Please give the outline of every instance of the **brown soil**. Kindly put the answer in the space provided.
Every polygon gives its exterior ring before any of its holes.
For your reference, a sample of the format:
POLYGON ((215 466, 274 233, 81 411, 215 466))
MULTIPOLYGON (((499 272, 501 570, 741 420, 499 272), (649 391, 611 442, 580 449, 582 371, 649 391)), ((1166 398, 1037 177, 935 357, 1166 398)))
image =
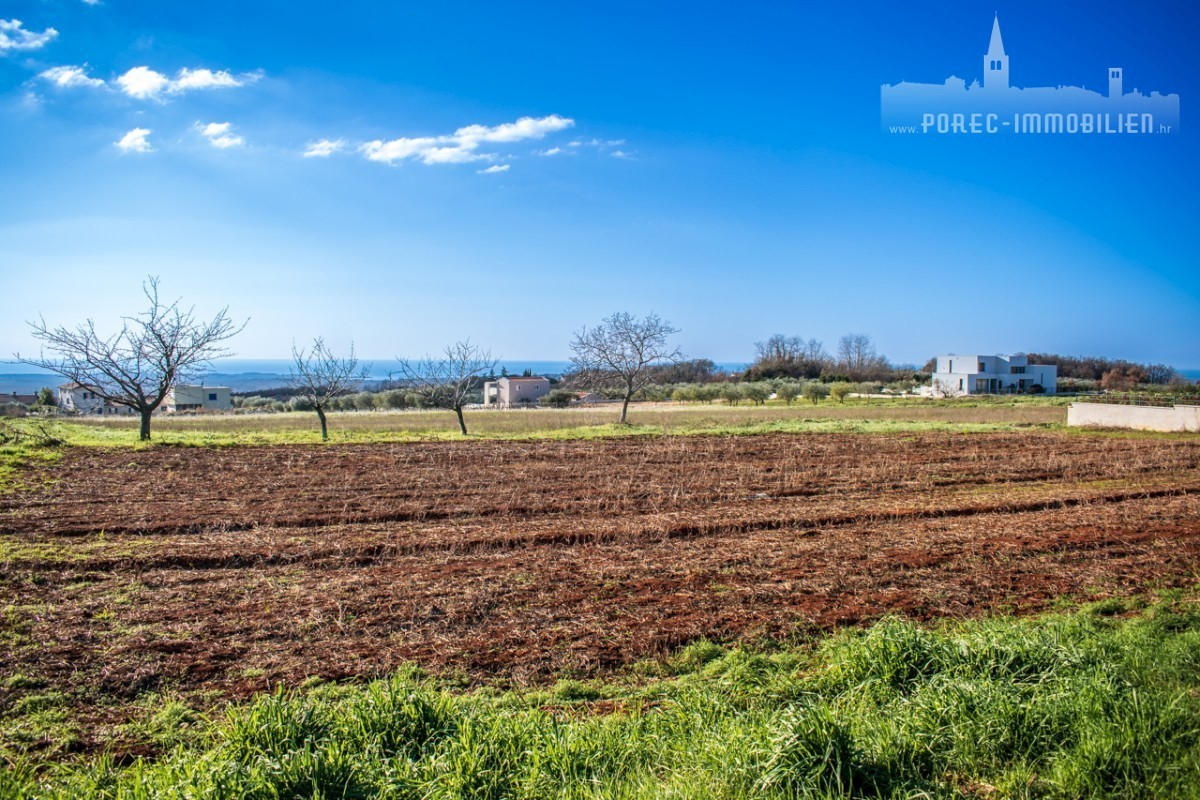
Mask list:
POLYGON ((480 680, 525 683, 563 675, 593 675, 666 652, 699 637, 740 642, 864 622, 893 611, 922 619, 1041 608, 1063 595, 1120 596, 1159 586, 1194 584, 1200 567, 1200 442, 1184 440, 1025 433, 927 435, 788 435, 551 442, 495 442, 208 449, 159 447, 141 452, 80 448, 24 483, 40 487, 0 497, 0 678, 18 674, 71 695, 92 737, 146 691, 177 692, 210 700, 247 696, 281 680, 377 676, 407 662, 480 680))

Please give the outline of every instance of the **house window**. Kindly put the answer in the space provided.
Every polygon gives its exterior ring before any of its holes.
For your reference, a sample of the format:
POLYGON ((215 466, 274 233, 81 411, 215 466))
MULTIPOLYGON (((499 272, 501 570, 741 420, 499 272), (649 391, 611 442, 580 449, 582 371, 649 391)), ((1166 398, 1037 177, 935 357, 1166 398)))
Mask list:
POLYGON ((209 393, 208 396, 208 400, 211 401, 216 401, 217 399, 217 394, 215 393, 209 393))
POLYGON ((964 379, 960 378, 958 382, 958 388, 960 391, 964 389, 964 379))
POLYGON ((986 365, 984 362, 980 361, 979 363, 978 361, 978 370, 979 372, 983 372, 987 371, 986 369, 986 365))
POLYGON ((1023 366, 1015 366, 1011 368, 1011 374, 1024 374, 1027 369, 1023 366))
POLYGON ((952 359, 948 361, 948 367, 947 372, 953 372, 953 361, 952 359))

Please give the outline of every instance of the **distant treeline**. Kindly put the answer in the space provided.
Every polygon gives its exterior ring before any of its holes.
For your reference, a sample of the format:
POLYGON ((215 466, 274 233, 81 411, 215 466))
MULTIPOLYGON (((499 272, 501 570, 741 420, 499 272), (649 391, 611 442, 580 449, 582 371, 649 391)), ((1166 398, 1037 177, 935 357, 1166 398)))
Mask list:
MULTIPOLYGON (((759 403, 772 396, 787 400, 804 398, 816 401, 833 389, 832 396, 839 401, 849 394, 904 393, 928 382, 935 365, 932 358, 920 370, 910 365, 895 365, 877 351, 869 336, 850 333, 839 340, 836 356, 827 352, 819 340, 777 334, 756 345, 756 360, 744 371, 720 371, 712 359, 699 358, 651 367, 649 385, 638 395, 651 401, 759 403), (812 388, 804 395, 806 384, 822 384, 812 388)), ((1186 383, 1173 368, 1162 364, 1141 364, 1120 359, 1027 353, 1030 363, 1057 366, 1060 391, 1103 389, 1119 390, 1186 383)), ((331 410, 419 409, 425 407, 419 395, 406 389, 402 382, 384 382, 377 391, 363 391, 333 399, 331 410)), ((311 410, 303 399, 293 398, 294 390, 284 387, 234 395, 235 407, 256 410, 311 410)), ((553 391, 541 401, 543 405, 568 406, 582 390, 570 373, 551 379, 553 391)), ((482 402, 482 382, 502 376, 492 376, 477 379, 478 402, 482 402)))
POLYGON ((1106 375, 1111 376, 1119 374, 1138 384, 1164 385, 1181 379, 1175 369, 1164 364, 1142 364, 1120 359, 1111 359, 1100 357, 1073 356, 1039 353, 1027 353, 1030 364, 1055 365, 1058 369, 1058 378, 1091 381, 1103 381, 1106 375))

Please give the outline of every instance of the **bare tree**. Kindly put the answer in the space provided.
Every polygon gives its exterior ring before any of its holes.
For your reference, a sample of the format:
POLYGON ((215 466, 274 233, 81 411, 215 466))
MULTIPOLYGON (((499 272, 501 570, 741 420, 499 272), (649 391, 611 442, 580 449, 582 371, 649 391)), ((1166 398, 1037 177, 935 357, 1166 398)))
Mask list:
MULTIPOLYGON (((932 397, 954 398, 965 394, 965 390, 951 379, 947 378, 935 378, 931 381, 932 397)), ((962 379, 958 379, 960 384, 962 379)))
POLYGON ((88 389, 107 402, 136 410, 141 417, 140 440, 150 440, 151 418, 175 384, 198 378, 212 359, 232 354, 220 344, 243 330, 247 322, 237 323, 229 318, 226 306, 209 321, 197 319, 193 308, 181 308, 178 299, 167 304, 159 298, 159 278, 150 275, 142 287, 149 304, 147 310, 135 316, 123 317, 121 330, 109 336, 99 334, 92 319, 72 329, 61 326, 51 328, 43 319, 31 324, 33 337, 42 343, 42 355, 36 358, 14 355, 17 361, 54 372, 88 389))
POLYGON ((400 359, 400 374, 407 387, 420 398, 423 406, 453 410, 457 416, 461 432, 464 436, 468 433, 462 409, 471 402, 482 377, 493 374, 499 361, 490 353, 466 339, 446 347, 441 358, 426 357, 416 363, 400 359))
POLYGON ((787 336, 783 334, 774 334, 765 341, 755 343, 756 359, 746 372, 743 379, 749 381, 779 378, 815 378, 820 375, 830 360, 820 341, 814 338, 806 341, 801 336, 787 336))
POLYGON ((852 333, 844 336, 839 340, 838 351, 838 365, 847 371, 858 372, 863 370, 876 359, 876 351, 870 336, 864 334, 852 333))
POLYGON ((823 364, 829 361, 829 355, 825 350, 822 342, 811 337, 804 345, 801 355, 802 359, 809 362, 823 364))
POLYGON ((296 395, 307 400, 316 412, 320 421, 322 441, 328 440, 326 411, 332 401, 341 396, 357 391, 369 374, 369 365, 360 367, 351 342, 349 355, 343 358, 335 357, 329 350, 321 337, 314 339, 311 350, 297 349, 294 343, 292 349, 293 367, 286 379, 287 386, 295 391, 296 395))
POLYGON ((574 380, 585 387, 600 389, 618 388, 624 395, 620 423, 626 423, 629 404, 632 398, 650 382, 653 374, 652 366, 682 361, 682 355, 678 348, 668 349, 668 337, 680 331, 653 313, 641 319, 626 312, 617 312, 606 318, 596 327, 589 329, 585 327, 576 333, 571 345, 574 380))
POLYGON ((891 368, 886 357, 878 353, 870 336, 859 333, 853 333, 843 336, 839 341, 837 366, 855 380, 864 380, 885 375, 891 368))
POLYGON ((765 341, 755 343, 757 361, 765 362, 788 362, 798 360, 804 356, 806 348, 804 340, 798 336, 787 336, 783 334, 774 334, 765 341))

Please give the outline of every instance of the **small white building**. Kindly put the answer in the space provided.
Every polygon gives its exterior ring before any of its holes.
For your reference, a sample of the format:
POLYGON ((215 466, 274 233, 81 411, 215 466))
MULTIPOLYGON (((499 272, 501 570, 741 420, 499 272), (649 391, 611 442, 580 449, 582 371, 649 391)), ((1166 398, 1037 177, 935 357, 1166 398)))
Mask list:
POLYGON ((173 387, 169 390, 162 405, 163 410, 167 413, 174 413, 182 411, 212 411, 227 410, 233 407, 231 391, 230 387, 209 387, 201 385, 181 385, 173 387))
POLYGON ((95 388, 74 382, 70 382, 56 387, 56 403, 60 411, 80 414, 113 415, 132 415, 136 413, 134 409, 130 407, 111 403, 98 394, 95 388))
POLYGON ((483 405, 488 406, 493 405, 506 406, 529 405, 533 404, 550 391, 550 383, 546 377, 502 377, 495 381, 486 381, 483 386, 483 405))
POLYGON ((1023 394, 1041 391, 1048 394, 1056 393, 1057 367, 1050 365, 1030 365, 1026 356, 988 355, 966 355, 950 354, 937 356, 935 370, 932 376, 932 393, 936 396, 947 396, 993 394, 1023 394))

